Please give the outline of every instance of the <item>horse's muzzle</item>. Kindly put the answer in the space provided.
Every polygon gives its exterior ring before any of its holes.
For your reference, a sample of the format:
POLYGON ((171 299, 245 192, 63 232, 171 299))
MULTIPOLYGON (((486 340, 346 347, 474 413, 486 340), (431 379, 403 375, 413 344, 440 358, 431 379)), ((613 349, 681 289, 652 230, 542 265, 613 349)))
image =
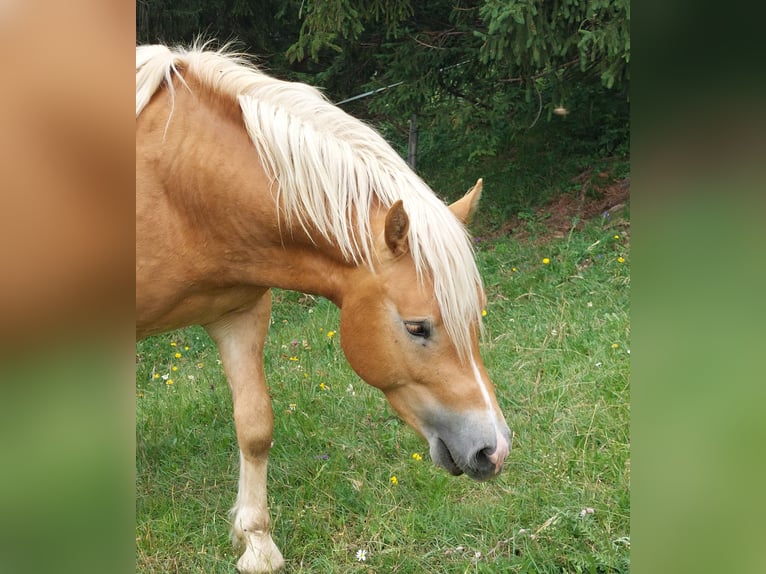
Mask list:
POLYGON ((431 442, 430 454, 435 464, 444 468, 453 475, 457 476, 464 473, 474 480, 483 481, 494 477, 500 473, 505 459, 510 451, 510 432, 507 427, 503 430, 509 434, 505 437, 501 431, 496 431, 496 437, 495 444, 489 445, 480 445, 476 448, 470 449, 460 448, 463 441, 459 440, 455 441, 446 441, 440 437, 434 438, 431 442), (451 449, 447 443, 453 442, 451 449))

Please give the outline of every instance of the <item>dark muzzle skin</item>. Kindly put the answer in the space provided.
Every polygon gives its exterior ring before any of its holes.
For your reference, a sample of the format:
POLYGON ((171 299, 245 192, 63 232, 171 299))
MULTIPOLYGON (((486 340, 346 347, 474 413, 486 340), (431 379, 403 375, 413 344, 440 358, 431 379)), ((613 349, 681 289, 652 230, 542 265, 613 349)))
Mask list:
POLYGON ((453 475, 457 476, 464 473, 471 478, 478 481, 488 480, 498 475, 502 470, 503 464, 511 449, 510 430, 504 421, 498 421, 491 413, 484 412, 467 415, 454 414, 443 415, 429 425, 425 432, 430 448, 431 457, 435 464, 444 468, 453 475))

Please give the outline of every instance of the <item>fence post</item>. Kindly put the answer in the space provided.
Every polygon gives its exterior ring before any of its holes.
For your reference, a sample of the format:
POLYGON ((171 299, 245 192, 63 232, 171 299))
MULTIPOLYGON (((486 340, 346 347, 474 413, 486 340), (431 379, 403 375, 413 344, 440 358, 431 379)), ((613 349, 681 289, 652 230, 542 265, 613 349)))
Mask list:
POLYGON ((417 144, 418 137, 417 118, 415 113, 413 113, 410 118, 409 125, 409 131, 408 150, 407 163, 414 172, 416 168, 417 144))

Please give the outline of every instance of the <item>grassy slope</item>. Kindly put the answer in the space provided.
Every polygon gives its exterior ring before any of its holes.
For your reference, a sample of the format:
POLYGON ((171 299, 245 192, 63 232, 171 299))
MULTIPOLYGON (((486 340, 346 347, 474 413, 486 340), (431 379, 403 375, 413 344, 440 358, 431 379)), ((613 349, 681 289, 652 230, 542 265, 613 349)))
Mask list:
MULTIPOLYGON (((623 572, 629 571, 629 253, 623 218, 594 221, 561 240, 516 242, 507 236, 476 244, 489 296, 484 359, 497 387, 498 399, 515 434, 513 451, 500 479, 482 484, 450 476, 430 463, 426 445, 394 416, 381 394, 360 381, 344 361, 337 336, 338 312, 328 301, 277 291, 266 361, 276 419, 268 488, 276 541, 287 558, 289 572, 623 572), (357 561, 356 550, 367 550, 367 562, 357 561)), ((233 572, 236 557, 228 542, 227 511, 236 493, 237 461, 229 395, 214 346, 200 328, 193 328, 144 341, 137 346, 137 572, 233 572)))

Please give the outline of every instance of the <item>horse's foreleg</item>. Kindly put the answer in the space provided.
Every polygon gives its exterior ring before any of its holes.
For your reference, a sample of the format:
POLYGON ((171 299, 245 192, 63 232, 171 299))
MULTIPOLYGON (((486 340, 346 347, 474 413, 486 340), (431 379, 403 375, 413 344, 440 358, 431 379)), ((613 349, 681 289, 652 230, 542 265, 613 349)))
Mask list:
POLYGON ((273 572, 285 566, 283 557, 271 538, 269 514, 267 504, 267 462, 272 439, 273 413, 264 375, 262 358, 264 342, 268 328, 271 306, 271 294, 267 291, 251 309, 229 315, 214 323, 206 326, 206 330, 217 343, 233 397, 235 426, 240 452, 240 470, 237 500, 232 510, 232 540, 245 550, 236 564, 241 574, 257 574, 273 572))

